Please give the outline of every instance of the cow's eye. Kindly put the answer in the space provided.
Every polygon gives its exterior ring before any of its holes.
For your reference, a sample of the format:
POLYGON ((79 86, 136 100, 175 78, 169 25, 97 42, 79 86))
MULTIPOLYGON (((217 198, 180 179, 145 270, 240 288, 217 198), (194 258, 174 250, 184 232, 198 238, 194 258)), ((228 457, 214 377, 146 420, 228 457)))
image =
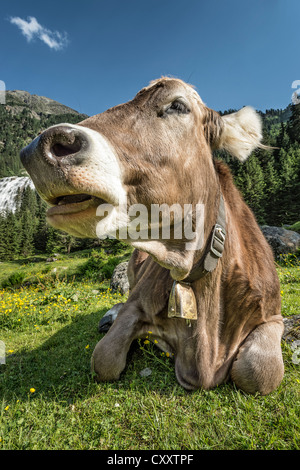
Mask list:
POLYGON ((190 111, 186 104, 181 101, 177 100, 174 100, 171 105, 167 108, 165 112, 168 114, 188 114, 190 111))

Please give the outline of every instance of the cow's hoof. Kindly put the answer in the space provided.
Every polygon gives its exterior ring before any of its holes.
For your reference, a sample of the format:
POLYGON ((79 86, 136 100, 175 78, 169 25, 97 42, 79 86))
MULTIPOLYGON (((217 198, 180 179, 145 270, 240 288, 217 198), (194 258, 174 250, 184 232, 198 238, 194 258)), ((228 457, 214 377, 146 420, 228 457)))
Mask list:
POLYGON ((103 317, 101 319, 99 323, 98 328, 99 333, 106 333, 112 325, 116 318, 121 308, 123 307, 124 303, 119 303, 115 305, 111 308, 111 309, 107 311, 103 317))

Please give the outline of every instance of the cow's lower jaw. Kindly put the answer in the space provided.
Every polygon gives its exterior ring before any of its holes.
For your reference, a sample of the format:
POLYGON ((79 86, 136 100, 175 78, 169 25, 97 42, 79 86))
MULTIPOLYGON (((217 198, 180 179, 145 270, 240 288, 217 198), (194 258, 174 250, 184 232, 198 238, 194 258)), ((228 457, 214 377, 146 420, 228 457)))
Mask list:
POLYGON ((94 196, 79 202, 72 202, 65 204, 57 204, 47 210, 47 220, 50 225, 57 229, 62 230, 76 237, 96 238, 97 234, 96 235, 97 222, 96 213, 97 209, 102 202, 104 201, 94 196))
POLYGON ((48 209, 47 213, 47 217, 50 218, 56 215, 62 215, 79 214, 84 211, 92 207, 97 207, 105 202, 101 199, 87 194, 80 194, 76 195, 72 195, 62 196, 57 199, 55 205, 48 209))

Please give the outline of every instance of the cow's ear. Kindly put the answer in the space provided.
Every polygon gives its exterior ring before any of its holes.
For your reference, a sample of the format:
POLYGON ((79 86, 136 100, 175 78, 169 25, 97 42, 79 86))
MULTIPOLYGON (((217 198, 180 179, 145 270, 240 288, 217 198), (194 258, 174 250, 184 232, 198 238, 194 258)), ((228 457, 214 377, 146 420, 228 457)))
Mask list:
POLYGON ((223 123, 222 118, 219 113, 209 108, 205 107, 204 114, 204 134, 207 141, 210 145, 213 151, 219 147, 219 143, 222 131, 224 126, 223 123))
POLYGON ((260 116, 256 113, 254 109, 250 107, 245 107, 237 112, 222 116, 212 110, 208 110, 208 120, 209 124, 206 125, 206 132, 208 139, 208 141, 211 145, 212 149, 223 149, 227 151, 233 156, 242 161, 246 160, 253 150, 258 147, 267 148, 261 144, 262 136, 262 125, 260 116))

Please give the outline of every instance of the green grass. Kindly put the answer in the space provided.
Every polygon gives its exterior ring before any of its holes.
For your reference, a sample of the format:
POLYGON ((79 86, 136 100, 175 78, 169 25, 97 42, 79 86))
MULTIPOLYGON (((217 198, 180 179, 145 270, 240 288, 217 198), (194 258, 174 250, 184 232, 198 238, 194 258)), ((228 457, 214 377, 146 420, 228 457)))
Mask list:
POLYGON ((299 233, 300 233, 300 221, 297 222, 293 224, 293 225, 289 227, 289 230, 296 231, 299 233))
MULTIPOLYGON (((110 293, 108 280, 82 277, 82 267, 87 261, 86 254, 78 254, 51 264, 51 271, 46 263, 1 263, 0 268, 2 281, 15 271, 25 270, 25 280, 31 279, 31 284, 18 288, 0 289, 0 338, 6 346, 6 365, 0 366, 0 449, 62 449, 159 450, 238 449, 300 449, 299 410, 299 365, 293 363, 291 348, 283 341, 283 352, 286 371, 283 382, 276 391, 266 397, 246 395, 229 382, 211 391, 186 392, 176 381, 173 360, 164 356, 152 344, 134 343, 129 354, 126 368, 119 382, 96 384, 90 374, 90 358, 94 347, 101 337, 96 328, 101 316, 115 303, 126 299, 120 295, 110 293), (147 367, 152 370, 151 376, 141 377, 140 371, 147 367), (56 267, 56 273, 50 272, 56 267)), ((288 264, 278 267, 281 284, 284 316, 299 313, 300 267, 290 259, 288 264)))

